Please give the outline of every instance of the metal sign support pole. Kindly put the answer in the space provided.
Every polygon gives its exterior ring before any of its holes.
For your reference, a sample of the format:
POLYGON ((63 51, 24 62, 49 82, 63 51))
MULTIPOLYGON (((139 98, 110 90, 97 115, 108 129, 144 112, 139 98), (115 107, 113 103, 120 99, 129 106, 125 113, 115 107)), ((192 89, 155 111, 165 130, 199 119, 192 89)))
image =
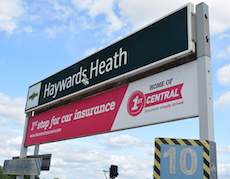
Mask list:
POLYGON ((212 83, 211 62, 210 43, 209 22, 209 18, 208 7, 206 4, 202 3, 196 6, 196 30, 197 34, 196 38, 197 42, 197 50, 198 72, 198 82, 199 90, 198 94, 199 100, 199 108, 200 128, 200 139, 214 141, 214 127, 213 110, 212 87, 212 83))
POLYGON ((196 6, 196 27, 197 37, 196 35, 197 43, 197 50, 198 72, 198 89, 199 105, 200 135, 200 139, 205 140, 210 140, 210 153, 209 151, 210 159, 210 179, 217 179, 217 170, 216 149, 216 145, 214 141, 214 127, 213 106, 212 83, 211 57, 210 48, 210 44, 209 21, 209 17, 208 6, 203 3, 196 6))
MULTIPOLYGON (((25 139, 26 135, 26 133, 28 122, 29 117, 32 115, 32 112, 26 114, 26 119, 24 127, 23 137, 21 146, 20 157, 18 158, 25 158, 27 155, 27 151, 28 147, 26 146, 24 146, 25 139)), ((24 175, 19 175, 15 178, 18 179, 24 179, 24 175)))
MULTIPOLYGON (((38 144, 36 145, 35 146, 34 151, 34 155, 38 155, 39 153, 39 146, 41 145, 38 144)), ((35 175, 31 175, 30 178, 31 179, 35 179, 35 175)))
POLYGON ((196 6, 196 28, 197 36, 196 34, 197 46, 197 50, 198 72, 198 89, 199 105, 200 135, 200 139, 205 140, 209 140, 214 141, 214 129, 213 108, 212 85, 211 61, 210 48, 210 43, 209 22, 209 18, 208 7, 206 4, 202 3, 196 6))

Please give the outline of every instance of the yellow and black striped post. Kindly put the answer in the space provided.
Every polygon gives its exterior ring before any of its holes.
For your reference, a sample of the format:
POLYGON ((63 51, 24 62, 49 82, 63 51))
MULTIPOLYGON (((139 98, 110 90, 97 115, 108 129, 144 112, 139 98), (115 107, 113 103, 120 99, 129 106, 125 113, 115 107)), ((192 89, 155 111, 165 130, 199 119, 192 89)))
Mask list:
POLYGON ((216 168, 215 159, 212 163, 213 168, 210 168, 210 142, 206 140, 198 140, 180 139, 161 138, 156 138, 155 141, 155 150, 154 167, 154 171, 153 173, 154 179, 163 179, 161 176, 162 167, 164 167, 165 166, 161 166, 161 160, 163 156, 161 149, 161 147, 163 144, 167 144, 175 147, 180 145, 181 146, 199 146, 203 147, 203 171, 203 176, 200 178, 198 179, 211 179, 210 174, 211 176, 211 172, 216 172, 216 168))

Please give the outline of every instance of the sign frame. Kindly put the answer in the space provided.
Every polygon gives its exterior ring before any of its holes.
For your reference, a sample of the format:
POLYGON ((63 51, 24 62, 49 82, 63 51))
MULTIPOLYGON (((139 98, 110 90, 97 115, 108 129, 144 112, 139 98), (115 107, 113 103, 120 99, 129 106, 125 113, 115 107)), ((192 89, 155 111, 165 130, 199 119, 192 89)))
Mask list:
POLYGON ((155 150, 154 165, 154 179, 167 179, 166 175, 168 174, 172 178, 179 178, 188 177, 193 178, 195 177, 201 179, 209 179, 216 175, 217 171, 216 160, 216 146, 215 142, 210 141, 206 140, 196 140, 186 139, 164 138, 155 138, 155 145, 154 152, 155 150), (180 155, 180 160, 175 156, 177 151, 181 146, 185 147, 183 151, 188 151, 184 155, 180 155), (173 153, 165 152, 163 155, 162 151, 162 147, 165 147, 165 145, 174 149, 173 153), (202 167, 203 172, 198 173, 199 176, 194 176, 197 169, 197 165, 199 162, 202 167), (189 166, 187 169, 186 162, 186 157, 194 160, 189 166), (179 173, 177 168, 180 163, 180 169, 183 170, 183 165, 185 165, 184 168, 185 172, 183 177, 181 173, 179 173), (202 156, 198 155, 196 150, 193 149, 198 147, 202 149, 202 156), (170 162, 166 163, 163 163, 163 159, 166 157, 170 157, 170 162), (168 170, 161 174, 162 170, 167 168, 168 170), (194 167, 192 166, 194 163, 194 167))
POLYGON ((33 116, 29 117, 24 146, 28 146, 45 143, 59 141, 68 139, 94 135, 144 126, 151 125, 198 116, 198 110, 197 67, 197 61, 192 61, 176 67, 139 80, 112 90, 107 91, 88 98, 65 105, 33 116))

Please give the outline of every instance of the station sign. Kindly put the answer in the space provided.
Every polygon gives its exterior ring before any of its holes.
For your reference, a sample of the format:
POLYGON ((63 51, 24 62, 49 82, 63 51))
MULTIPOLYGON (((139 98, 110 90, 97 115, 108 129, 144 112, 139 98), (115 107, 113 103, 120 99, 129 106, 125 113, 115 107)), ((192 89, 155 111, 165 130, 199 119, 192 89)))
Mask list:
POLYGON ((194 43, 192 40, 192 19, 193 5, 189 4, 134 33, 81 60, 54 74, 34 84, 29 87, 25 111, 27 112, 47 106, 56 103, 61 100, 65 100, 71 97, 82 94, 88 91, 96 89, 105 85, 112 84, 119 80, 139 74, 151 69, 182 57, 184 57, 194 52, 194 43))
POLYGON ((42 158, 25 158, 27 159, 22 158, 24 159, 20 159, 6 160, 4 161, 4 165, 3 167, 2 174, 19 175, 40 175, 41 168, 42 158))
POLYGON ((217 172, 216 163, 216 146, 215 142, 204 140, 177 139, 163 138, 155 138, 155 149, 154 170, 154 179, 176 179, 181 178, 192 179, 196 178, 197 179, 206 179, 215 178, 217 172))
POLYGON ((80 137, 121 130, 150 125, 194 117, 198 116, 197 67, 197 61, 193 61, 182 65, 178 66, 169 70, 141 79, 131 83, 103 93, 57 108, 29 117, 24 145, 26 146, 80 137))
MULTIPOLYGON (((46 170, 46 171, 50 169, 51 158, 52 154, 44 154, 40 155, 30 155, 25 157, 28 158, 42 158, 41 169, 42 170, 46 170)), ((16 156, 11 159, 17 159, 21 158, 18 156, 16 156)))

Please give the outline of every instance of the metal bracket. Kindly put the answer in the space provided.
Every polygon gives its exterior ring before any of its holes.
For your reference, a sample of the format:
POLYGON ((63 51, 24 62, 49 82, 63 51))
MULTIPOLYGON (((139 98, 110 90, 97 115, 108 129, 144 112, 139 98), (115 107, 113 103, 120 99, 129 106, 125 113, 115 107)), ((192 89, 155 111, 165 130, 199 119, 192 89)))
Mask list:
POLYGON ((201 3, 196 6, 196 23, 197 39, 196 37, 197 43, 197 50, 196 48, 197 54, 197 58, 204 56, 206 56, 211 57, 210 48, 210 38, 209 21, 209 12, 208 7, 205 3, 201 3))

